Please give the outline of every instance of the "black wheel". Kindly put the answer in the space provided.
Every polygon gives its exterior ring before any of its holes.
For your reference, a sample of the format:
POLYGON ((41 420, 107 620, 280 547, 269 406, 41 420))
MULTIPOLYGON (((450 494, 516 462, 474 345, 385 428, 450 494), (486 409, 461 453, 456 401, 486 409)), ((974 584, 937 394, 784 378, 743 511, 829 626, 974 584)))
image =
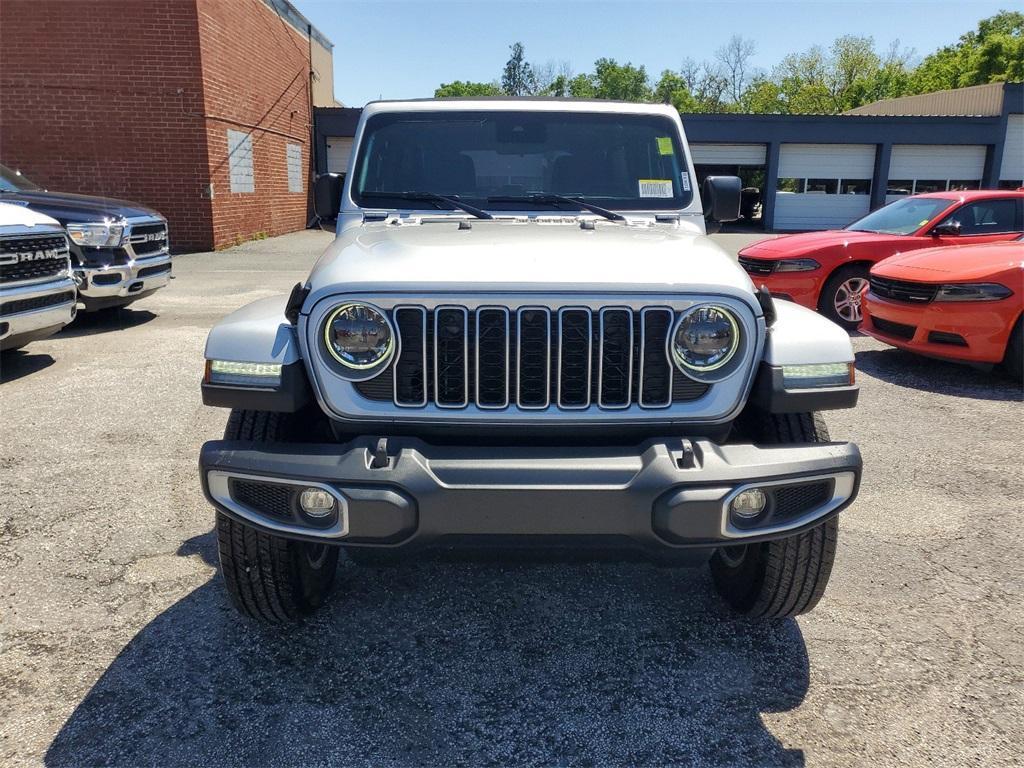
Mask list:
POLYGON ((1018 319, 1010 336, 1002 365, 1005 371, 1018 382, 1024 382, 1024 315, 1018 319))
POLYGON ((819 300, 819 312, 847 330, 855 330, 862 322, 861 299, 861 291, 868 285, 868 267, 860 265, 848 265, 837 270, 828 278, 822 290, 819 300))
MULTIPOLYGON (((795 616, 812 610, 824 594, 830 575, 835 555, 838 535, 838 519, 834 517, 810 530, 785 538, 768 542, 722 547, 712 556, 711 568, 716 590, 733 609, 748 616, 762 618, 783 618, 795 616)), ((829 436, 825 425, 819 414, 804 413, 779 415, 763 414, 756 422, 756 441, 762 444, 778 444, 808 442, 828 442, 829 436)))
MULTIPOLYGON (((216 522, 221 569, 227 591, 236 609, 244 615, 270 623, 294 622, 318 608, 326 599, 332 590, 338 563, 338 548, 334 545, 299 542, 272 535, 235 520, 217 511, 216 522)), ((295 420, 288 414, 232 410, 225 431, 225 439, 261 442, 277 442, 289 439, 295 420)))

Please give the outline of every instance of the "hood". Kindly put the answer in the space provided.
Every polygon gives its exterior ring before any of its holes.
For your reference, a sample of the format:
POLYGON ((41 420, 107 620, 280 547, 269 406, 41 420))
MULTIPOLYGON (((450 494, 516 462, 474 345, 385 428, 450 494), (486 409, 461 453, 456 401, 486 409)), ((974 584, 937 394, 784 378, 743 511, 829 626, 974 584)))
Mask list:
POLYGON ((663 225, 635 226, 599 221, 592 230, 582 230, 578 222, 570 218, 553 221, 472 221, 470 229, 459 229, 459 222, 427 223, 376 223, 350 229, 337 238, 317 263, 310 278, 312 300, 343 290, 347 292, 477 292, 484 291, 609 293, 620 292, 658 293, 703 292, 733 295, 753 303, 753 286, 748 276, 727 253, 706 237, 663 225))
POLYGON ((0 227, 15 226, 42 226, 60 227, 59 223, 50 217, 21 205, 0 202, 0 227))
POLYGON ((1024 271, 1024 245, 1019 241, 1009 242, 931 248, 894 256, 884 260, 871 269, 871 274, 885 278, 902 280, 930 282, 980 281, 1010 270, 1024 271))
POLYGON ((901 241, 907 239, 903 237, 878 233, 849 230, 829 230, 788 235, 762 240, 739 251, 743 256, 790 257, 807 255, 823 249, 850 243, 878 243, 890 241, 901 241))
POLYGON ((160 217, 159 213, 152 209, 128 201, 105 197, 42 191, 20 191, 0 194, 0 202, 26 204, 34 210, 52 217, 62 224, 96 221, 101 221, 105 218, 115 219, 137 217, 160 217))

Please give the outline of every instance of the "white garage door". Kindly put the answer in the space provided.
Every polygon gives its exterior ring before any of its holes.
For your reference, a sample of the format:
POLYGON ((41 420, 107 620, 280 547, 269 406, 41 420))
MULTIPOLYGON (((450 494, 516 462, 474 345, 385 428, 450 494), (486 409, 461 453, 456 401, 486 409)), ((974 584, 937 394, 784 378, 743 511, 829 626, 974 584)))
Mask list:
POLYGON ((353 137, 327 137, 327 169, 329 173, 346 173, 348 169, 348 165, 351 153, 353 137))
POLYGON ((980 188, 986 157, 986 147, 982 145, 893 145, 888 179, 890 192, 899 189, 902 194, 887 194, 887 203, 907 194, 940 191, 949 189, 980 188))
POLYGON ((759 166, 764 165, 766 161, 766 147, 762 144, 697 144, 689 145, 694 165, 726 165, 759 166))
POLYGON ((783 230, 817 230, 841 227, 868 213, 870 206, 870 186, 874 171, 875 145, 801 144, 783 144, 780 149, 779 182, 772 227, 783 230))
POLYGON ((1005 139, 1000 175, 1000 180, 1013 181, 1019 181, 1024 180, 1024 114, 1010 114, 1005 139))

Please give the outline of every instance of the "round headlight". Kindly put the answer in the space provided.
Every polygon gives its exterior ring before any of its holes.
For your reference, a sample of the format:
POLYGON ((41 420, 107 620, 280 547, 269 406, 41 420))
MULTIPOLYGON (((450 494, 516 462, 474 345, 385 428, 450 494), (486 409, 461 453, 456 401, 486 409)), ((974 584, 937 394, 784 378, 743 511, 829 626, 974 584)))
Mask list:
POLYGON ((733 357, 739 345, 739 327, 734 314, 723 307, 708 304, 695 306, 684 312, 677 325, 672 338, 671 350, 674 361, 681 370, 702 373, 716 370, 726 365, 733 357))
POLYGON ((346 367, 357 370, 373 368, 389 357, 394 348, 394 335, 389 322, 384 313, 369 305, 356 303, 340 305, 329 316, 325 324, 324 336, 327 348, 333 358, 346 367))

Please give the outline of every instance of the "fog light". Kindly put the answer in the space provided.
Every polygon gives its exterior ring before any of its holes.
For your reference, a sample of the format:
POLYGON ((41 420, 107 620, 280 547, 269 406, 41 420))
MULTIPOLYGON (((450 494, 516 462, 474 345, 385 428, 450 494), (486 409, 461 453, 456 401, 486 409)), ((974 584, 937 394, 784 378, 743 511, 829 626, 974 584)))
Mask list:
POLYGON ((334 512, 335 504, 335 499, 329 492, 316 488, 306 488, 301 493, 299 499, 299 504, 303 512, 307 515, 313 518, 324 518, 330 515, 334 512))
POLYGON ((760 489, 755 488, 745 490, 736 495, 732 500, 730 504, 730 510, 733 515, 743 519, 751 519, 758 516, 765 508, 767 501, 765 493, 760 489))

